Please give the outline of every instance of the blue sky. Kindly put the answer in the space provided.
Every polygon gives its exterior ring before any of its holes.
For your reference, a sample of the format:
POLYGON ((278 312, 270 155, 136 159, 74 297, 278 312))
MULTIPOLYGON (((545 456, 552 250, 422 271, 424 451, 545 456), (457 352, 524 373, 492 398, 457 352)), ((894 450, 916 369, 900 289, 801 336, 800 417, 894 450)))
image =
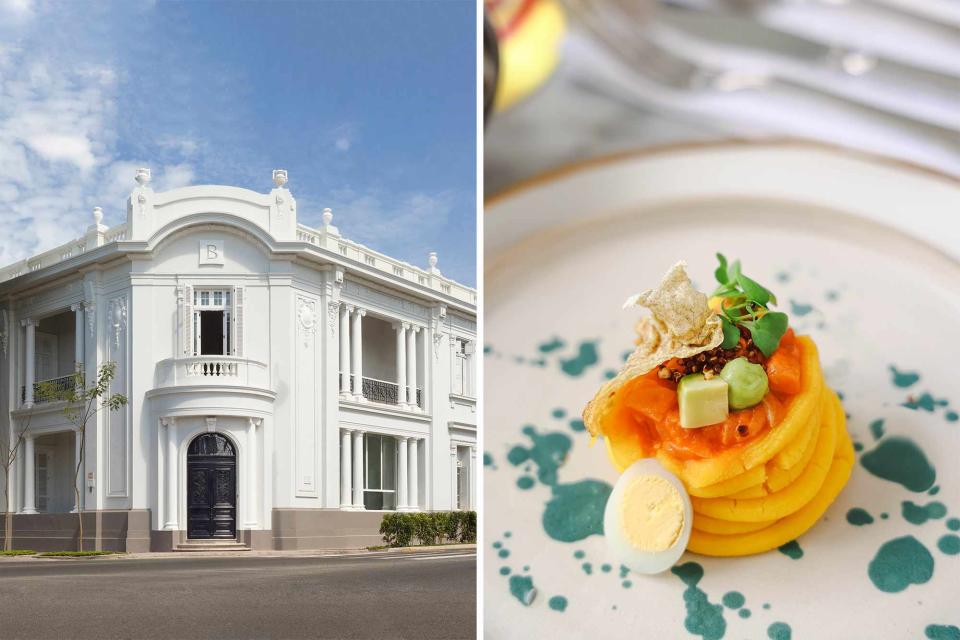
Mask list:
POLYGON ((334 222, 345 236, 422 267, 429 250, 438 251, 442 273, 470 285, 476 284, 475 5, 469 0, 426 2, 185 2, 45 3, 34 0, 0 0, 0 225, 0 266, 82 235, 94 206, 102 206, 109 226, 123 221, 136 166, 150 166, 157 191, 192 184, 234 184, 266 193, 271 187, 271 169, 287 168, 301 223, 318 225, 323 207, 333 208, 334 222))

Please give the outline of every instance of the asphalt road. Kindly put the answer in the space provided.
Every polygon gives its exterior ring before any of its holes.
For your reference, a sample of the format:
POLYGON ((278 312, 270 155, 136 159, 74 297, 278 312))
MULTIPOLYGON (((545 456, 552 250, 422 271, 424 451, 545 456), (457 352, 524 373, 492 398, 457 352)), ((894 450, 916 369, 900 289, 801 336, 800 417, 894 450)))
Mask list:
POLYGON ((474 638, 476 622, 476 555, 471 549, 441 553, 323 557, 195 557, 148 559, 38 560, 0 563, 0 639, 37 638, 47 639, 94 638, 178 639, 335 638, 474 638))

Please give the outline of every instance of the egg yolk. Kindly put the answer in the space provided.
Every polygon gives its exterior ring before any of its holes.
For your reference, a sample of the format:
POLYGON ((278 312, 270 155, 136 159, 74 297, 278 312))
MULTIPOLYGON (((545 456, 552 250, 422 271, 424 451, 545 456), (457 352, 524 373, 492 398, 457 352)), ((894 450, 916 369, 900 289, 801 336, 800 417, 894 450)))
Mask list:
POLYGON ((620 510, 622 531, 625 538, 632 547, 647 552, 657 552, 667 550, 675 544, 684 526, 684 508, 681 496, 677 489, 665 478, 655 475, 646 475, 635 478, 629 483, 624 492, 620 510))

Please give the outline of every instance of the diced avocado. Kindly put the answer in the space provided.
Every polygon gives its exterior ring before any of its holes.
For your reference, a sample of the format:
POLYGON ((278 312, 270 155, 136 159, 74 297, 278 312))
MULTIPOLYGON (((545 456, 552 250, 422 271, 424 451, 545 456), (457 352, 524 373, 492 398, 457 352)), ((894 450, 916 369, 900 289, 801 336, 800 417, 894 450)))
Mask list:
POLYGON ((751 407, 761 402, 768 389, 768 379, 766 373, 761 365, 752 363, 743 357, 739 357, 726 363, 719 376, 727 382, 729 389, 728 396, 730 409, 743 409, 751 407))
POLYGON ((697 428, 722 422, 728 417, 728 385, 723 379, 716 377, 706 380, 701 372, 685 376, 680 380, 677 391, 678 395, 680 426, 686 428, 697 428))

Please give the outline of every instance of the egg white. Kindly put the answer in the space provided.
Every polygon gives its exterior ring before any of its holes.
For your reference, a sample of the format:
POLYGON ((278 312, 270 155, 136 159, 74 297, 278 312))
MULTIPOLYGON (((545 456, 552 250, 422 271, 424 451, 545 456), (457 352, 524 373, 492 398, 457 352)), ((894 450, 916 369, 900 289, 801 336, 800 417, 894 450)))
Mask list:
POLYGON ((692 525, 692 504, 688 493, 680 480, 661 466, 655 458, 644 458, 634 463, 623 472, 615 484, 606 504, 604 516, 604 533, 608 547, 622 564, 635 572, 645 574, 655 574, 666 570, 673 566, 683 553, 689 541, 692 525), (624 492, 631 482, 638 477, 652 475, 664 478, 676 488, 682 500, 684 516, 681 530, 673 546, 663 551, 657 552, 643 551, 631 545, 624 535, 621 518, 624 492))

